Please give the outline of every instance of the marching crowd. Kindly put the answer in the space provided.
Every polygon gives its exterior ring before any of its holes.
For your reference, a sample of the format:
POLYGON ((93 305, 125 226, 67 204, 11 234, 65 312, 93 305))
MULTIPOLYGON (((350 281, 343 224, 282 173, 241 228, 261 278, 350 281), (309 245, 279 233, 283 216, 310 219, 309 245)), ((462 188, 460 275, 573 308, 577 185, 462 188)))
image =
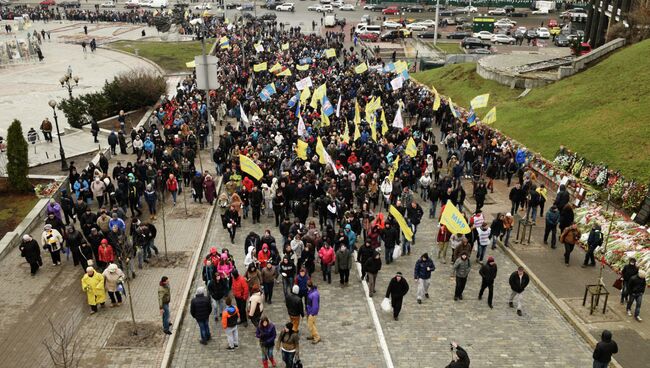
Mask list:
MULTIPOLYGON (((239 347, 239 326, 254 325, 264 367, 275 366, 274 350, 278 349, 287 367, 300 366, 300 324, 305 316, 312 344, 322 341, 316 323, 321 300, 316 281, 332 283, 332 271, 338 274, 340 287, 347 288, 355 262, 359 263, 371 297, 375 294, 377 275, 383 265, 414 252, 418 227, 425 215, 440 221, 446 210, 457 209, 470 231, 455 232, 439 224, 437 260, 452 263, 456 285, 453 299, 460 303, 473 264, 478 262, 481 281, 479 300, 488 288, 487 304, 491 309, 498 262, 489 252, 500 239, 507 247, 516 216, 535 222, 538 213, 545 218, 545 236, 555 248, 558 224, 567 266, 580 234, 575 225, 567 191, 562 187, 544 216, 546 200, 552 201, 544 185, 538 185, 533 171, 527 167, 528 152, 483 126, 467 124, 468 115, 409 79, 407 71, 395 70, 395 64, 346 48, 334 32, 325 37, 301 34, 298 28, 283 30, 259 23, 252 27, 212 23, 211 32, 220 40, 216 52, 221 89, 211 92, 211 115, 218 124, 226 123, 213 157, 224 191, 218 194, 210 171, 196 171, 197 151, 208 146, 206 99, 190 77, 180 83, 175 97, 166 100, 143 128, 130 132, 136 162, 113 166, 111 173, 106 156, 79 172, 70 165, 70 189, 48 207, 48 218, 40 240, 25 236, 21 250, 36 273, 41 263, 39 247, 49 250, 54 265, 60 264, 62 251, 85 270, 82 285, 93 313, 105 300, 105 290, 115 305, 120 305, 121 279, 135 276, 132 259, 137 259, 139 268, 158 250, 154 244, 156 229, 150 222, 141 221, 144 201, 151 219, 155 219, 158 203, 169 193, 174 204, 180 190, 191 190, 195 201, 215 202, 232 245, 243 242, 244 260, 236 259, 226 246, 212 247, 202 262, 203 285, 197 289, 189 310, 198 323, 202 345, 211 338, 209 316, 221 321, 230 351, 239 347), (494 180, 505 180, 510 188, 510 211, 489 219, 481 212, 488 192, 494 190, 494 180), (275 284, 281 282, 288 318, 276 327, 264 312, 265 305, 272 304, 275 284), (250 215, 252 223, 261 223, 261 215, 271 217, 277 229, 243 235, 236 232, 250 215), (469 189, 477 206, 469 213, 465 204, 469 189), (295 84, 310 76, 310 85, 299 90, 295 84), (390 82, 400 74, 404 83, 398 87, 390 82), (240 122, 236 127, 224 121, 228 115, 240 122), (325 55, 332 48, 336 57, 325 55), (91 208, 96 200, 98 212, 91 208)), ((428 298, 435 252, 421 252, 413 270, 418 304, 428 298)), ((386 286, 387 307, 398 321, 403 299, 411 287, 399 271, 386 286)), ((523 316, 523 296, 530 279, 521 266, 509 275, 509 306, 523 316)), ((645 274, 631 271, 624 275, 629 296, 628 309, 635 300, 637 320, 641 301, 638 285, 645 274)), ((159 300, 165 333, 172 334, 169 319, 169 279, 160 279, 159 300)), ((448 367, 470 367, 467 352, 455 344, 455 359, 448 367)), ((596 225, 588 243, 595 248, 603 239, 596 225)), ((606 365, 612 352, 597 357, 606 365)), ((593 251, 584 261, 593 264, 593 251)))

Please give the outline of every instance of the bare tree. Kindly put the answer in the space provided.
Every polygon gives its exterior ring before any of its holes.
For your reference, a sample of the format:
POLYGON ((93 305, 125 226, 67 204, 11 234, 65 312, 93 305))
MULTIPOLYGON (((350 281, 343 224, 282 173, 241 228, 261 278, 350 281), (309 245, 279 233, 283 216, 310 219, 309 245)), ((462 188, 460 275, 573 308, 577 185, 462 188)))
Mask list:
POLYGON ((628 26, 625 26, 623 22, 618 22, 610 27, 607 36, 607 41, 610 41, 616 38, 626 38, 627 44, 631 44, 639 42, 650 37, 650 4, 639 1, 635 3, 634 1, 631 9, 625 16, 628 26))
POLYGON ((132 300, 131 286, 130 284, 131 278, 135 278, 135 274, 134 270, 133 261, 136 256, 136 246, 133 241, 130 241, 124 233, 120 240, 117 249, 119 253, 118 259, 119 263, 126 276, 126 291, 129 301, 128 303, 132 321, 132 335, 138 335, 137 323, 135 319, 134 308, 132 300))
POLYGON ((79 340, 75 336, 75 330, 72 322, 66 324, 62 323, 56 327, 49 316, 48 321, 52 334, 51 338, 42 341, 48 352, 55 367, 58 368, 75 368, 79 367, 81 357, 83 354, 83 350, 79 340))

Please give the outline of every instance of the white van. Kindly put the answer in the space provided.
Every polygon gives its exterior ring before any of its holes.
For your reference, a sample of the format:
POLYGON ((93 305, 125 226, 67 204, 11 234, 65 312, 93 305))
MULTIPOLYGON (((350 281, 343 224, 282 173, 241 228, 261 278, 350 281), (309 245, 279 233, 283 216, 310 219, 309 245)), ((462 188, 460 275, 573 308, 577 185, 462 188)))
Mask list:
POLYGON ((147 3, 149 4, 148 6, 152 8, 167 8, 168 6, 168 0, 151 0, 151 1, 147 3))
POLYGON ((334 15, 328 15, 324 17, 324 26, 327 27, 335 27, 337 22, 336 23, 336 19, 334 15))
POLYGON ((356 26, 355 31, 356 34, 363 34, 374 33, 378 35, 381 34, 381 26, 377 25, 370 25, 363 23, 361 23, 356 26))

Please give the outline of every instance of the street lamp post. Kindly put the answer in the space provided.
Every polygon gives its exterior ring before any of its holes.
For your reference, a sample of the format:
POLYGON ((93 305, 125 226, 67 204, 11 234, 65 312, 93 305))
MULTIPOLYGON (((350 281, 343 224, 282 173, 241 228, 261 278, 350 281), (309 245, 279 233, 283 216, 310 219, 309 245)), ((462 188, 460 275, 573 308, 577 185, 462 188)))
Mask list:
POLYGON ((71 66, 69 66, 67 71, 65 75, 64 76, 60 78, 59 83, 60 82, 62 88, 66 88, 67 89, 69 94, 69 97, 72 101, 72 90, 73 88, 78 86, 79 78, 78 76, 73 76, 71 66))
POLYGON ((50 100, 48 104, 53 109, 53 113, 54 117, 58 140, 60 148, 61 167, 63 171, 67 171, 68 169, 68 165, 65 157, 65 153, 62 145, 61 136, 59 129, 58 121, 58 117, 56 113, 56 108, 57 104, 55 100, 50 100))

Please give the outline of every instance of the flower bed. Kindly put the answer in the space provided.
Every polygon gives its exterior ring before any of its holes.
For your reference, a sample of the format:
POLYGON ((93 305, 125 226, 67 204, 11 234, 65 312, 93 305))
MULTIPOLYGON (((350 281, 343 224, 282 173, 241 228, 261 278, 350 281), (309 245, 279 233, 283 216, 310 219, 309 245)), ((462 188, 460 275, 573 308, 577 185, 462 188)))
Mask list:
MULTIPOLYGON (((616 272, 620 272, 631 257, 636 257, 638 268, 650 273, 650 233, 648 229, 631 221, 622 214, 618 213, 614 213, 613 218, 613 223, 608 237, 604 242, 603 246, 596 249, 596 254, 598 258, 604 257, 606 263, 616 272), (605 242, 607 245, 605 249, 605 242)), ((593 204, 588 206, 584 206, 575 210, 575 219, 579 226, 582 233, 582 246, 586 248, 586 243, 592 222, 598 223, 601 227, 604 236, 607 236, 610 223, 611 213, 606 215, 605 210, 601 205, 593 204)))

